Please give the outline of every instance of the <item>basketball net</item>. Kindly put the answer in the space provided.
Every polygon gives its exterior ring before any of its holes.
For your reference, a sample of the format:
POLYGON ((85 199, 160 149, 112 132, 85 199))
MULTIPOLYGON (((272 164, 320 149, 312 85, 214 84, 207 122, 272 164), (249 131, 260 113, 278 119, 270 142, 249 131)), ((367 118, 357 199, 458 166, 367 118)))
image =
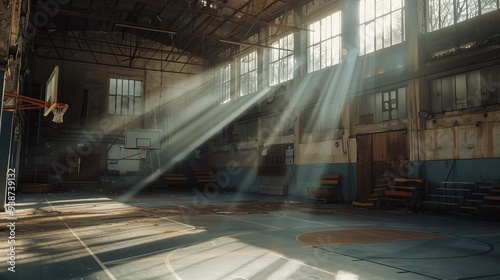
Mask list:
POLYGON ((141 159, 145 159, 147 158, 147 154, 149 150, 149 146, 139 146, 140 152, 140 157, 141 159))
POLYGON ((4 97, 12 99, 12 101, 4 101, 3 110, 8 111, 26 110, 37 109, 41 109, 54 106, 54 108, 52 111, 54 116, 52 121, 56 123, 62 123, 64 114, 68 109, 68 104, 62 103, 52 103, 22 95, 15 92, 4 91, 4 97))
POLYGON ((68 104, 62 103, 57 103, 55 107, 52 111, 53 115, 53 117, 52 121, 55 123, 63 123, 63 118, 64 114, 68 109, 68 104))

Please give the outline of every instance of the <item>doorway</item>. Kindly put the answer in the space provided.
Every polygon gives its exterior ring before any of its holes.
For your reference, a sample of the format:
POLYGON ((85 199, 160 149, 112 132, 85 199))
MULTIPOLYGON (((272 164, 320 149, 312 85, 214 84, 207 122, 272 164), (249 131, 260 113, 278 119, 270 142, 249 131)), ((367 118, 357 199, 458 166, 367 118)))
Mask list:
POLYGON ((407 131, 393 131, 366 135, 357 135, 357 201, 366 202, 370 197, 377 185, 387 183, 387 181, 396 177, 408 177, 408 152, 407 131))

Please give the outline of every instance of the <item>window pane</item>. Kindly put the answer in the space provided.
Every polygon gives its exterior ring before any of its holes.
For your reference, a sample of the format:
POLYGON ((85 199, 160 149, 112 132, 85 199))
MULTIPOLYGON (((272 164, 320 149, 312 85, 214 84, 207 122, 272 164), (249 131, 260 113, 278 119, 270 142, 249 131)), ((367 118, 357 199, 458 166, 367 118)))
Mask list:
POLYGON ((402 7, 402 1, 405 1, 403 0, 392 0, 392 8, 393 12, 395 10, 401 9, 402 7))
POLYGON ((360 20, 359 34, 360 46, 360 54, 362 55, 391 46, 404 41, 404 0, 360 0, 360 7, 365 7, 367 18, 360 20), (368 17, 369 12, 373 14, 373 17, 368 17))
POLYGON ((241 87, 240 91, 241 95, 244 95, 248 93, 249 91, 249 85, 248 76, 246 75, 241 77, 241 82, 240 87, 241 87))
POLYGON ((122 97, 121 100, 121 114, 123 115, 127 115, 128 113, 128 104, 129 98, 127 97, 122 97))
POLYGON ((133 80, 129 80, 128 83, 129 83, 128 90, 128 95, 129 95, 133 96, 134 94, 135 87, 134 86, 134 82, 133 80))
POLYGON ((310 29, 314 31, 310 32, 309 32, 311 40, 311 44, 316 44, 320 42, 321 38, 321 33, 320 24, 321 23, 317 22, 313 24, 312 24, 310 29))
POLYGON ((253 92, 257 91, 258 78, 257 71, 254 71, 250 73, 250 79, 252 82, 250 84, 250 91, 248 92, 253 92))
POLYGON ((397 109, 398 102, 397 104, 397 98, 396 91, 391 91, 390 96, 391 100, 390 101, 391 109, 397 109))
POLYGON ((397 44, 402 42, 403 40, 403 32, 404 28, 403 23, 404 23, 402 9, 392 13, 392 44, 397 44))
POLYGON ((135 92, 134 90, 135 96, 142 96, 142 81, 138 80, 139 81, 135 81, 135 92))
POLYGON ((363 22, 367 22, 373 20, 375 17, 375 0, 368 0, 364 1, 361 1, 366 3, 365 8, 366 20, 363 22))
POLYGON ((115 108, 116 104, 116 96, 109 96, 108 113, 111 114, 115 114, 116 112, 115 108))
POLYGON ((119 115, 122 114, 121 106, 122 104, 122 98, 121 96, 117 96, 116 99, 116 110, 115 114, 119 115))
POLYGON ((448 77, 442 78, 442 106, 443 110, 447 111, 456 109, 455 108, 455 91, 454 76, 450 76, 452 77, 448 77))
MULTIPOLYGON (((468 11, 468 18, 472 18, 478 16, 479 14, 479 8, 478 1, 473 0, 469 0, 468 11)), ((479 1, 480 2, 483 0, 479 1)))
POLYGON ((375 24, 376 23, 372 22, 368 24, 367 24, 365 28, 366 41, 365 42, 365 53, 370 53, 374 51, 375 49, 375 43, 374 45, 375 37, 375 24))
POLYGON ((123 91, 122 84, 123 84, 123 80, 121 79, 117 79, 117 93, 118 95, 122 95, 123 91))
POLYGON ((463 21, 467 19, 467 0, 456 0, 457 6, 456 10, 456 14, 457 22, 459 22, 463 21))
POLYGON ((429 3, 427 11, 428 16, 429 20, 428 25, 428 30, 429 32, 437 30, 440 28, 440 14, 439 3, 440 2, 431 0, 429 3))
POLYGON ((467 96, 468 94, 467 106, 468 108, 473 107, 480 106, 481 104, 480 92, 481 84, 480 78, 479 71, 473 71, 468 73, 467 74, 466 80, 467 84, 467 96))
POLYGON ((387 15, 383 17, 383 45, 384 47, 388 47, 392 45, 391 40, 392 27, 391 24, 391 15, 387 15))
POLYGON ((341 21, 340 12, 338 12, 333 14, 332 25, 333 26, 332 35, 340 35, 341 33, 341 21))
POLYGON ((376 46, 376 50, 379 50, 383 48, 383 35, 384 27, 383 18, 377 18, 375 22, 375 34, 376 46))
POLYGON ((115 96, 116 92, 116 79, 110 79, 110 83, 109 94, 114 94, 115 96))
POLYGON ((443 28, 449 26, 453 24, 454 13, 453 10, 454 10, 453 5, 453 0, 440 0, 440 4, 439 8, 440 12, 441 20, 440 28, 443 28))
POLYGON ((122 88, 123 92, 123 95, 128 95, 128 82, 129 81, 125 80, 123 82, 123 90, 122 88))
POLYGON ((456 108, 459 109, 467 108, 467 89, 466 74, 460 74, 455 76, 456 92, 456 108))
POLYGON ((481 5, 481 14, 484 14, 495 10, 498 9, 497 4, 497 0, 482 0, 480 1, 481 5))
POLYGON ((288 75, 286 80, 290 80, 293 79, 294 71, 294 63, 293 58, 294 60, 293 56, 289 56, 288 59, 288 75))
MULTIPOLYGON (((290 78, 287 73, 291 72, 293 78, 293 62, 291 65, 289 62, 289 58, 292 57, 293 59, 293 51, 281 50, 277 52, 271 51, 279 57, 272 61, 271 60, 269 75, 269 79, 270 85, 273 85, 289 80, 290 78)), ((293 50, 293 45, 294 41, 293 33, 287 36, 280 39, 277 43, 281 49, 288 49, 293 50)))

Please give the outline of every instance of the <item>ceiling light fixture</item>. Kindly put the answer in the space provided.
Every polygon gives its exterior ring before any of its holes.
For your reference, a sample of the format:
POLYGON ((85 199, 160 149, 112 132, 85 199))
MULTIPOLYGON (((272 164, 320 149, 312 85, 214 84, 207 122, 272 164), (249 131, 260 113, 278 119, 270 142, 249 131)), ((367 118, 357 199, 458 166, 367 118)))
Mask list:
POLYGON ((139 26, 126 24, 116 23, 115 26, 122 27, 137 29, 142 30, 157 32, 171 34, 177 34, 177 32, 173 31, 164 30, 160 29, 151 28, 139 26))

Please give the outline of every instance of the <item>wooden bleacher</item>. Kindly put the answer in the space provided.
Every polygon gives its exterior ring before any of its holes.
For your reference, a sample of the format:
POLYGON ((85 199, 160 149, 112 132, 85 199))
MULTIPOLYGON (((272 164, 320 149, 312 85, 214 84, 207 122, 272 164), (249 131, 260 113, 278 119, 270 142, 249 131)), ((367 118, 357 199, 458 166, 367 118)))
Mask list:
POLYGON ((205 164, 197 164, 192 166, 192 171, 194 175, 194 178, 199 188, 200 188, 208 184, 217 184, 217 181, 211 168, 211 167, 205 164))
POLYGON ((405 209, 407 210, 417 211, 421 209, 421 202, 422 186, 423 180, 419 178, 413 178, 397 177, 393 179, 392 183, 384 187, 381 193, 376 197, 377 201, 377 208, 383 206, 387 207, 391 206, 394 207, 404 205, 405 209))
POLYGON ((330 202, 335 201, 340 201, 340 192, 341 186, 340 182, 341 176, 338 174, 322 174, 317 186, 311 186, 307 187, 308 194, 307 199, 318 201, 330 202))
POLYGON ((482 202, 483 197, 487 194, 479 188, 477 182, 467 182, 463 181, 459 182, 448 181, 444 182, 441 182, 442 186, 433 189, 432 192, 427 195, 427 199, 423 201, 426 210, 455 214, 464 214, 468 212, 473 213, 477 211, 477 207, 476 203, 482 202))
POLYGON ((188 177, 183 173, 174 173, 166 172, 159 176, 155 182, 150 186, 149 185, 149 190, 153 191, 157 191, 177 189, 183 189, 187 188, 188 184, 188 177))
POLYGON ((483 200, 481 204, 481 216, 484 218, 493 219, 497 220, 500 219, 500 186, 494 186, 489 190, 488 195, 484 196, 483 200))

